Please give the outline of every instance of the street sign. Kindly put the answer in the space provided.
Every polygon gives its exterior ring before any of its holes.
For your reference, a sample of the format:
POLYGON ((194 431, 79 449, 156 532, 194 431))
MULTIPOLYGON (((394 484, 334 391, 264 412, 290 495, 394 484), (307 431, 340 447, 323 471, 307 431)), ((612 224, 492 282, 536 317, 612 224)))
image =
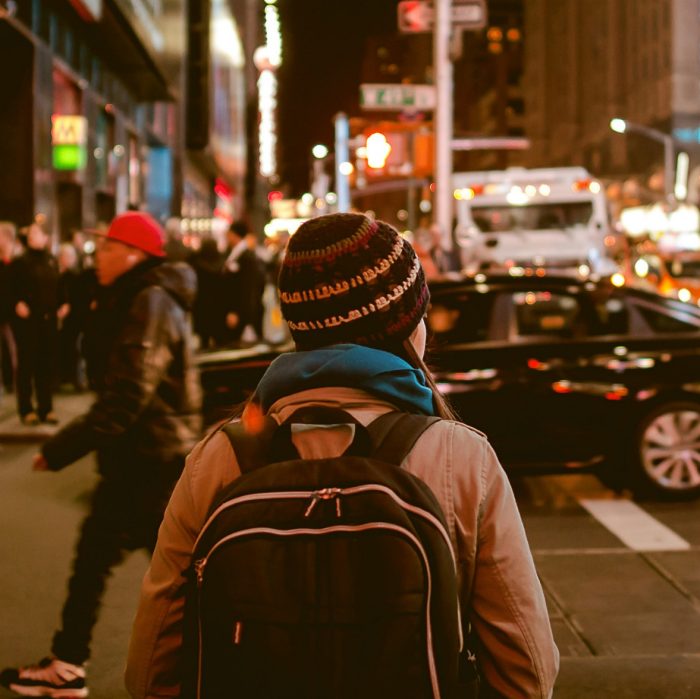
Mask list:
POLYGON ((435 87, 431 85, 401 84, 360 84, 360 109, 372 111, 434 110, 436 101, 435 94, 435 87))
MULTIPOLYGON (((398 3, 397 9, 398 23, 398 30, 403 33, 425 33, 433 31, 435 16, 435 11, 432 3, 427 0, 403 0, 398 3)), ((487 12, 485 0, 452 0, 450 15, 451 22, 457 30, 477 30, 486 27, 487 12)))
POLYGON ((487 13, 485 0, 453 0, 451 11, 451 21, 455 28, 465 30, 476 30, 484 28, 487 22, 487 13))
POLYGON ((397 9, 398 17, 398 28, 400 32, 407 33, 420 33, 432 31, 434 15, 434 10, 432 4, 424 0, 403 0, 398 3, 397 9))

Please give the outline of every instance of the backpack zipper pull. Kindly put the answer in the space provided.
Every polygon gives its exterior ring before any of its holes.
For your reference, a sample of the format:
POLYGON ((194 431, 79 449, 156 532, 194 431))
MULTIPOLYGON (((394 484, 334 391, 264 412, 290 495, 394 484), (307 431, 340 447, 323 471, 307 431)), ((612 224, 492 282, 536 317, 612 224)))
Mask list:
POLYGON ((304 517, 307 518, 309 517, 315 508, 318 503, 319 497, 316 492, 311 495, 311 500, 304 514, 304 517))
POLYGON ((203 570, 206 560, 203 558, 195 561, 194 565, 194 569, 196 577, 197 587, 201 587, 203 580, 203 570))
POLYGON ((318 490, 312 493, 311 500, 305 512, 304 517, 309 517, 320 500, 335 500, 336 510, 336 515, 339 519, 341 515, 340 495, 342 492, 342 488, 329 488, 331 487, 318 490))

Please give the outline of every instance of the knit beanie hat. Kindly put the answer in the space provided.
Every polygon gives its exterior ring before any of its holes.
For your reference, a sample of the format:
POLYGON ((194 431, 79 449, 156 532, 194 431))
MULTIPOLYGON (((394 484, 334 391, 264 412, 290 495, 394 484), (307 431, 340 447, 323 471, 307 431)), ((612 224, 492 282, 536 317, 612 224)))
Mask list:
POLYGON ((429 300, 429 292, 421 265, 411 245, 388 223, 372 220, 362 214, 331 214, 310 219, 301 225, 289 241, 279 276, 279 285, 281 309, 296 344, 301 350, 348 342, 382 348, 389 344, 395 345, 408 338, 424 316, 429 300))

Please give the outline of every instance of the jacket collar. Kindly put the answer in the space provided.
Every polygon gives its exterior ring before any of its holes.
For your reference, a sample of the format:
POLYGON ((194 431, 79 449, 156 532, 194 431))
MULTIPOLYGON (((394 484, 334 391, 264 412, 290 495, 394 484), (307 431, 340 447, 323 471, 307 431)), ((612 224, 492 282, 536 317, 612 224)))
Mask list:
POLYGON ((362 390, 348 387, 323 387, 305 390, 282 397, 271 405, 267 413, 277 421, 282 422, 292 415, 299 408, 310 406, 321 406, 345 409, 362 424, 366 425, 383 413, 400 410, 399 407, 362 390))

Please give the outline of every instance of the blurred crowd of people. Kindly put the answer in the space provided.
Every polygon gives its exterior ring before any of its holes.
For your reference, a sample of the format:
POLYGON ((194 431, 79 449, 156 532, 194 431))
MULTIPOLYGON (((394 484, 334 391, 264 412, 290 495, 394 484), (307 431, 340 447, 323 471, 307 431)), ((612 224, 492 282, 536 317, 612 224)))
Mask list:
MULTIPOLYGON (((0 221, 0 396, 15 392, 19 418, 28 426, 57 422, 52 396, 58 390, 84 391, 90 388, 91 341, 90 318, 100 291, 94 268, 95 243, 99 245, 100 235, 93 240, 82 232, 76 233, 73 241, 52 246, 50 237, 38 222, 20 230, 12 222, 0 221)), ((166 225, 166 255, 171 261, 186 262, 196 271, 198 291, 192 311, 193 324, 200 350, 248 346, 259 341, 282 343, 289 337, 277 303, 276 276, 286 237, 266 239, 264 247, 243 221, 233 222, 221 243, 212 237, 198 238, 194 247, 184 243, 179 219, 170 219, 166 225)))
MULTIPOLYGON (((0 395, 15 392, 19 417, 27 425, 56 422, 52 397, 56 390, 86 391, 90 386, 90 316, 100 292, 94 269, 94 253, 101 236, 76 232, 72 242, 62 242, 56 249, 40 224, 36 223, 19 230, 10 222, 0 220, 0 395)), ((185 245, 180 219, 170 218, 164 227, 166 236, 165 252, 169 260, 188 263, 196 273, 198 290, 192 311, 193 326, 200 350, 243 347, 262 341, 280 345, 288 339, 288 331, 279 309, 276 281, 288 234, 265 239, 263 246, 258 237, 242 220, 231 223, 223 242, 211 237, 194 238, 185 245)), ((441 229, 424 218, 410 239, 429 279, 458 268, 459 264, 442 246, 441 229)))

